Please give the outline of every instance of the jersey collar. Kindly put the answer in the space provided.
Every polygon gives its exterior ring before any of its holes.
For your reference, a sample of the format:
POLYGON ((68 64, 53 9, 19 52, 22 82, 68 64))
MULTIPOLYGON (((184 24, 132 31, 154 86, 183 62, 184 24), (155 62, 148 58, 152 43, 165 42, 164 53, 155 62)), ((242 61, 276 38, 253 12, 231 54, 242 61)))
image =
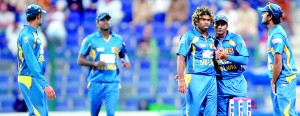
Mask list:
MULTIPOLYGON (((99 30, 96 34, 97 37, 104 37, 100 34, 99 30)), ((111 30, 110 33, 110 34, 113 38, 115 36, 115 32, 114 34, 111 30)))
POLYGON ((28 30, 33 32, 37 32, 37 30, 33 27, 29 25, 24 25, 24 27, 28 29, 28 30))
POLYGON ((276 24, 274 27, 269 30, 268 34, 274 33, 273 32, 279 25, 280 24, 276 24))

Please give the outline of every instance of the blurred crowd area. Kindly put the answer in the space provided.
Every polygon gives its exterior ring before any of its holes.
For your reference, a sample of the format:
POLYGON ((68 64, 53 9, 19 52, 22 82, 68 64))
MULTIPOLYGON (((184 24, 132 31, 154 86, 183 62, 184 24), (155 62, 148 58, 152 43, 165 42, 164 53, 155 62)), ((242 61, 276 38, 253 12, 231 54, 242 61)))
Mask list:
MULTIPOLYGON (((111 23, 112 31, 122 36, 127 48, 128 53, 132 66, 131 70, 121 70, 122 89, 121 87, 119 110, 179 110, 184 96, 177 92, 177 84, 173 77, 176 75, 176 52, 180 37, 183 33, 192 28, 191 17, 196 8, 203 5, 207 6, 216 14, 221 14, 226 15, 229 19, 229 31, 240 34, 244 39, 246 43, 250 57, 245 74, 248 84, 249 97, 253 99, 252 106, 254 110, 263 111, 271 111, 271 103, 268 91, 270 90, 266 64, 267 59, 266 55, 267 27, 261 24, 261 15, 257 10, 258 7, 263 7, 269 2, 277 3, 282 7, 284 14, 282 25, 286 31, 292 44, 296 61, 299 61, 300 53, 300 43, 297 37, 300 37, 300 19, 300 0, 234 0, 230 1, 226 0, 0 0, 0 93, 0 112, 20 111, 21 107, 16 101, 22 101, 22 97, 18 91, 17 76, 17 63, 16 59, 17 53, 17 39, 19 33, 26 21, 25 9, 28 4, 35 3, 41 6, 48 13, 43 18, 42 26, 38 30, 38 35, 42 41, 44 46, 47 65, 46 77, 56 90, 57 96, 55 100, 50 102, 50 109, 59 111, 74 110, 87 110, 89 106, 87 98, 86 81, 88 69, 80 66, 76 64, 77 57, 82 40, 88 35, 98 30, 95 24, 97 14, 107 11, 111 16, 111 23)), ((214 31, 211 26, 208 32, 214 36, 214 31)))

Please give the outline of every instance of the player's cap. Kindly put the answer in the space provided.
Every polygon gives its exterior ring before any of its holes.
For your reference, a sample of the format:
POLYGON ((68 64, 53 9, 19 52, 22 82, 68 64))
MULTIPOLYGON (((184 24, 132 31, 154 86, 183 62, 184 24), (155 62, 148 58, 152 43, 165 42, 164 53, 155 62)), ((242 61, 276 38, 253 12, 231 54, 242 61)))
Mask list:
POLYGON ((97 18, 97 21, 101 20, 105 18, 111 19, 110 18, 112 17, 107 13, 100 13, 97 18))
POLYGON ((266 6, 262 8, 258 8, 259 11, 262 12, 269 12, 274 16, 278 18, 279 17, 281 17, 283 12, 280 6, 276 4, 269 2, 266 6))
POLYGON ((40 13, 46 13, 46 11, 42 9, 39 5, 35 4, 29 4, 31 5, 27 6, 26 10, 25 13, 26 11, 26 16, 31 16, 36 15, 40 13))
POLYGON ((222 20, 226 22, 227 24, 228 22, 228 18, 224 15, 217 15, 216 17, 215 15, 214 22, 215 23, 218 21, 222 20))

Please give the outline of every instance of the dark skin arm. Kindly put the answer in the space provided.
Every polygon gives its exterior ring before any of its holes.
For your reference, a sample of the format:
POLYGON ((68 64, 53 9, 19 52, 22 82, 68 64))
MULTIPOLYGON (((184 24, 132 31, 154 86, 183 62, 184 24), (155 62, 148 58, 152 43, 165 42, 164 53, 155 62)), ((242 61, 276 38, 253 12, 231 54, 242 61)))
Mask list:
POLYGON ((88 66, 101 67, 106 65, 105 62, 101 61, 93 62, 86 59, 86 56, 84 56, 80 54, 78 56, 77 63, 82 66, 88 66))
POLYGON ((178 77, 176 77, 178 80, 178 91, 183 94, 186 92, 186 86, 184 76, 184 71, 185 61, 185 57, 181 55, 178 55, 177 60, 177 70, 178 74, 176 76, 178 77))
POLYGON ((277 93, 276 90, 276 84, 275 84, 278 79, 279 76, 282 70, 282 55, 277 53, 274 55, 273 73, 271 83, 273 93, 275 94, 277 93))

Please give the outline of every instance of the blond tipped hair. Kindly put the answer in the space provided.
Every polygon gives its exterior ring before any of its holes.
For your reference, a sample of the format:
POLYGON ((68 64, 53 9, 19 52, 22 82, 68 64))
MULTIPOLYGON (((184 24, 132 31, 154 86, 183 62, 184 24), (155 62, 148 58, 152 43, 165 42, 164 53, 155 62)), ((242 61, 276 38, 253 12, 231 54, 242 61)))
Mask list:
POLYGON ((211 23, 213 23, 214 15, 214 13, 206 6, 200 6, 202 7, 197 7, 197 9, 193 12, 192 19, 192 23, 195 27, 196 26, 196 22, 201 19, 203 15, 209 15, 211 18, 211 23))

